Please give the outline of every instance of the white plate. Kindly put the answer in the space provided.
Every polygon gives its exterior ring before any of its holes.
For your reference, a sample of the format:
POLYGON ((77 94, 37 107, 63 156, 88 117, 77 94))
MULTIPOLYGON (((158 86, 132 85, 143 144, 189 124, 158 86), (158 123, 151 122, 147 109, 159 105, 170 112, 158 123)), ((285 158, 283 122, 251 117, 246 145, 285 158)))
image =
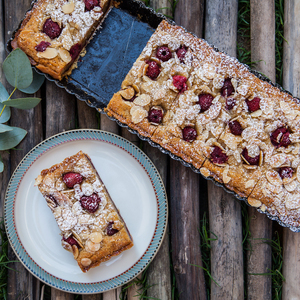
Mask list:
POLYGON ((24 158, 15 171, 8 186, 5 202, 5 224, 9 240, 16 254, 27 269, 42 281, 54 287, 65 291, 77 293, 96 293, 106 291, 124 284, 133 278, 143 270, 153 258, 159 247, 165 232, 167 220, 167 203, 165 190, 158 172, 147 156, 137 147, 125 139, 111 133, 98 130, 77 130, 61 133, 46 140, 31 150, 24 158), (40 171, 62 161, 66 157, 76 154, 80 150, 88 154, 120 212, 133 238, 134 246, 128 250, 86 273, 82 273, 72 255, 61 247, 59 229, 53 216, 44 199, 34 184, 35 178, 39 175, 40 171))

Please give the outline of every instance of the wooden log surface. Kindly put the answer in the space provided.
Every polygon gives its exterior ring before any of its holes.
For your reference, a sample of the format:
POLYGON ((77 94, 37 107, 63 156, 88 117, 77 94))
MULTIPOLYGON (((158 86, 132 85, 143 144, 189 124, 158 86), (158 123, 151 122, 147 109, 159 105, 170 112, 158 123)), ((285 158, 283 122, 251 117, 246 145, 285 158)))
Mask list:
MULTIPOLYGON (((216 187, 212 182, 208 182, 209 208, 209 218, 210 230, 213 234, 212 238, 218 238, 211 242, 211 272, 212 276, 216 282, 212 282, 211 289, 211 299, 242 299, 244 296, 244 283, 242 237, 242 226, 241 207, 239 201, 219 187, 216 187)), ((229 55, 235 57, 236 53, 237 29, 237 22, 238 0, 227 1, 221 0, 210 0, 206 2, 205 23, 205 39, 229 55)))
MULTIPOLYGON (((26 111, 14 109, 10 110, 12 111, 10 122, 10 125, 20 127, 28 131, 26 138, 17 146, 17 150, 11 150, 10 165, 12 173, 19 163, 31 148, 42 140, 42 116, 41 103, 36 108, 26 111)), ((21 297, 35 299, 40 297, 40 282, 26 270, 20 262, 14 262, 9 264, 8 277, 9 279, 7 287, 7 299, 16 299, 21 297)), ((30 4, 30 0, 20 2, 17 6, 13 1, 5 1, 4 4, 5 11, 4 12, 4 21, 5 23, 4 28, 5 36, 4 34, 5 41, 7 41, 13 29, 15 29, 20 19, 23 18, 25 12, 28 8, 30 4)), ((8 255, 9 260, 13 261, 17 260, 13 251, 9 246, 8 255)), ((18 91, 14 93, 14 98, 19 97, 23 97, 26 95, 18 91)), ((9 92, 12 92, 12 88, 7 83, 5 85, 9 92)))
MULTIPOLYGON (((284 3, 285 7, 284 18, 284 36, 285 40, 284 44, 283 63, 283 87, 297 97, 300 97, 300 88, 299 84, 300 80, 300 54, 299 50, 300 44, 300 2, 297 0, 286 0, 284 3)), ((283 283, 282 298, 284 300, 290 300, 299 299, 300 291, 300 233, 294 233, 285 228, 283 232, 283 275, 285 279, 283 283)))
MULTIPOLYGON (((171 238, 172 260, 179 297, 179 299, 207 299, 206 290, 201 256, 199 227, 200 229, 200 204, 199 197, 200 193, 199 184, 199 175, 194 173, 191 169, 185 167, 178 161, 170 160, 170 213, 172 217, 170 220, 171 238)), ((202 35, 203 9, 203 1, 190 1, 178 0, 175 12, 175 22, 192 32, 202 35)))
MULTIPOLYGON (((248 207, 248 214, 250 235, 247 254, 247 299, 252 300, 264 299, 265 300, 272 299, 272 280, 271 276, 264 275, 270 272, 272 265, 272 252, 271 245, 265 242, 272 240, 272 221, 252 207, 248 207)), ((264 74, 274 82, 276 78, 275 65, 275 4, 274 0, 267 0, 263 1, 257 0, 251 0, 250 4, 251 6, 251 19, 250 23, 251 29, 251 61, 256 63, 252 67, 256 70, 264 74)))

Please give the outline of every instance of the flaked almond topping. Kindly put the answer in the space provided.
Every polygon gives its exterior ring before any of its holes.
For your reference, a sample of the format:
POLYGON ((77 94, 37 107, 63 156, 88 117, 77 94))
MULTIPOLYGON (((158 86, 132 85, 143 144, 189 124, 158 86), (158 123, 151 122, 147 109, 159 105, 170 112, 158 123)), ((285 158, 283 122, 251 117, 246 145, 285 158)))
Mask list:
POLYGON ((95 252, 99 250, 100 248, 100 243, 95 243, 90 240, 89 239, 86 243, 86 246, 87 250, 92 251, 90 252, 95 252))
POLYGON ((229 169, 229 165, 226 165, 225 169, 224 170, 222 175, 223 181, 225 184, 229 183, 229 182, 231 179, 230 175, 229 177, 228 175, 229 169))
POLYGON ((210 172, 208 168, 204 167, 203 167, 201 168, 200 169, 200 173, 205 177, 209 177, 210 176, 210 172))
POLYGON ((141 106, 145 106, 149 104, 151 102, 151 98, 150 96, 146 94, 143 94, 134 99, 134 104, 141 106))
POLYGON ((91 259, 87 258, 82 258, 81 261, 82 266, 87 267, 90 265, 91 265, 92 262, 91 259))
POLYGON ((297 176, 296 174, 298 182, 300 182, 300 166, 298 166, 297 169, 297 174, 296 172, 297 176))
POLYGON ((254 187, 255 183, 256 182, 252 179, 250 180, 248 180, 245 184, 245 188, 249 188, 254 187))
POLYGON ((59 48, 59 54, 62 60, 66 63, 68 63, 72 61, 72 58, 68 50, 67 50, 63 48, 59 48))
POLYGON ((261 210, 261 211, 265 212, 266 211, 266 207, 263 203, 260 208, 261 210))
POLYGON ((94 243, 99 243, 101 242, 103 238, 101 233, 99 232, 94 232, 89 235, 89 239, 94 243))
POLYGON ((72 252, 75 260, 76 258, 77 260, 79 253, 79 251, 77 246, 76 245, 72 245, 72 252))
POLYGON ((57 49, 48 47, 44 52, 39 52, 38 51, 37 56, 42 58, 51 59, 55 58, 58 54, 58 53, 57 49))
POLYGON ((148 112, 144 109, 141 107, 137 106, 133 106, 130 111, 131 117, 132 117, 132 121, 135 125, 136 124, 140 122, 145 118, 148 116, 148 112))
POLYGON ((135 95, 135 91, 133 87, 128 87, 130 88, 127 88, 123 90, 122 90, 119 92, 122 97, 127 100, 128 100, 132 99, 135 95))
POLYGON ((269 183, 271 183, 273 185, 277 186, 281 186, 282 184, 282 180, 278 173, 279 172, 273 171, 267 171, 266 173, 266 177, 269 183))
POLYGON ((75 7, 75 6, 74 2, 70 2, 72 1, 68 2, 62 6, 62 11, 66 14, 70 14, 74 11, 75 7))
POLYGON ((260 110, 257 110, 252 113, 251 114, 252 117, 258 117, 262 115, 262 110, 258 109, 260 110))
POLYGON ((294 191, 297 187, 297 183, 294 181, 291 182, 286 184, 284 184, 285 189, 289 192, 290 192, 294 191))
POLYGON ((257 208, 261 206, 262 205, 261 201, 258 200, 254 198, 250 197, 249 197, 247 201, 248 201, 249 205, 253 206, 251 207, 255 207, 257 208))
POLYGON ((263 151, 260 151, 259 158, 259 166, 262 166, 263 162, 263 151))

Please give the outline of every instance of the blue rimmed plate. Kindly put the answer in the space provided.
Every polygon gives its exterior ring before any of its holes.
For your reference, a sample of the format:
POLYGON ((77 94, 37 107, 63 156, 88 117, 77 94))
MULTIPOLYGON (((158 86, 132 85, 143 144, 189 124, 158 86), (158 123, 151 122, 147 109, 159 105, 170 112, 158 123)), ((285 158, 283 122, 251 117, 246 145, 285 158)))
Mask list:
POLYGON ((103 292, 121 286, 136 277, 150 262, 158 251, 165 233, 168 213, 168 209, 165 189, 159 174, 152 162, 140 149, 125 139, 112 133, 96 130, 85 129, 63 132, 44 141, 32 149, 23 159, 13 174, 7 189, 5 203, 5 224, 8 237, 12 247, 17 256, 26 268, 40 280, 51 286, 66 292, 88 294, 103 292), (72 255, 61 247, 58 227, 52 214, 34 183, 35 178, 39 175, 40 171, 62 161, 66 157, 76 153, 81 150, 90 156, 103 181, 126 223, 134 241, 134 246, 120 255, 93 269, 86 273, 82 273, 72 255))

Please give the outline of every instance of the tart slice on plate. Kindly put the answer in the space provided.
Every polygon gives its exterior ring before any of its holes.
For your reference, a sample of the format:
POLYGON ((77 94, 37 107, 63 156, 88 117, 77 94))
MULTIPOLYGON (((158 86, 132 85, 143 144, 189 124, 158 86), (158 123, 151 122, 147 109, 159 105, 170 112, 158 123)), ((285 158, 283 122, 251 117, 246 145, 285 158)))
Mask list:
POLYGON ((66 158, 62 162, 42 171, 40 175, 36 178, 35 185, 39 188, 54 216, 61 232, 61 240, 63 248, 73 253, 74 257, 82 271, 85 272, 114 256, 118 255, 133 246, 133 241, 124 221, 119 213, 106 188, 91 161, 88 155, 81 151, 74 155, 66 158))

